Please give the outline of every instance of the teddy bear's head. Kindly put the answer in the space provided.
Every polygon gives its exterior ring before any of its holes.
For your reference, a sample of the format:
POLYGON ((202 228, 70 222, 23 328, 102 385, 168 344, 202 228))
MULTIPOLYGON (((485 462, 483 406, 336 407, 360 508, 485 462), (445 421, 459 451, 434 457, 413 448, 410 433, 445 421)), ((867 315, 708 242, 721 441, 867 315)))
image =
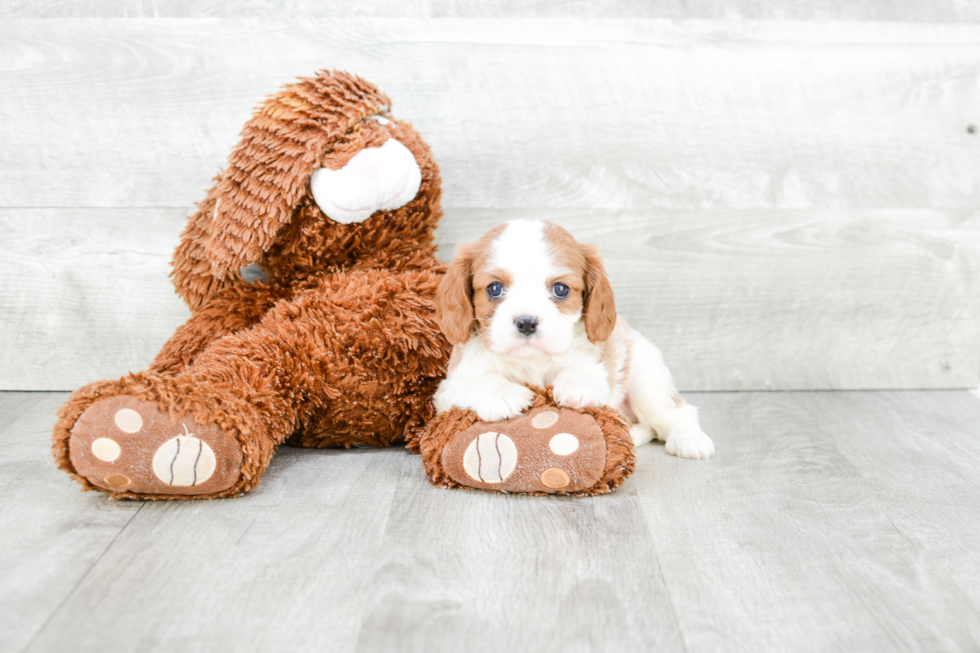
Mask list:
POLYGON ((354 266, 396 267, 434 258, 433 232, 440 216, 440 174, 428 147, 410 125, 390 115, 390 100, 374 86, 350 74, 326 71, 288 86, 261 104, 242 130, 242 138, 183 233, 173 261, 173 279, 178 291, 193 310, 199 308, 211 295, 231 283, 244 283, 240 270, 257 263, 272 282, 293 284, 322 269, 354 266))

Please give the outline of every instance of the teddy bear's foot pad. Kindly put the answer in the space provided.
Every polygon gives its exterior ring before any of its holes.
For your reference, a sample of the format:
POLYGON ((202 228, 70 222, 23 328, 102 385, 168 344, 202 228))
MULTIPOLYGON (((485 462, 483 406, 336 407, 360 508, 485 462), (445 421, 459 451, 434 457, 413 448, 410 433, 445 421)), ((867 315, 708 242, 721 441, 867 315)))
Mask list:
POLYGON ((451 440, 442 452, 442 465, 448 476, 460 485, 486 490, 531 493, 575 493, 588 490, 601 479, 606 459, 606 445, 602 430, 591 416, 573 410, 547 405, 535 408, 516 418, 493 423, 477 422, 451 440))
POLYGON ((170 414, 151 402, 124 396, 115 396, 95 402, 84 411, 72 429, 69 441, 70 461, 77 473, 99 488, 111 493, 124 493, 128 495, 205 495, 227 490, 239 479, 243 456, 241 447, 234 436, 213 424, 199 425, 190 414, 170 414))

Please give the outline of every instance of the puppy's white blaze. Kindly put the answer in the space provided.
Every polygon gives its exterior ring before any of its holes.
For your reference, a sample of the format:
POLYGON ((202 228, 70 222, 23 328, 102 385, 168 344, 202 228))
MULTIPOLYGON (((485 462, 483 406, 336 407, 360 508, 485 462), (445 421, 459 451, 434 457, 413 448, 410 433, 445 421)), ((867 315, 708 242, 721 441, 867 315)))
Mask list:
POLYGON ((490 349, 494 354, 533 358, 565 353, 572 344, 574 326, 578 321, 577 317, 564 315, 551 300, 550 280, 571 272, 556 265, 545 237, 544 222, 520 219, 508 222, 506 228, 492 243, 489 261, 490 269, 503 269, 509 274, 511 281, 493 315, 489 330, 490 349), (519 333, 515 326, 515 320, 523 314, 537 318, 539 324, 534 334, 528 338, 519 333))
POLYGON ((310 177, 311 191, 318 206, 325 215, 332 220, 344 224, 363 222, 377 211, 398 209, 411 201, 418 193, 422 177, 419 165, 411 151, 395 138, 390 138, 382 146, 374 148, 367 148, 357 153, 345 166, 338 170, 316 169, 310 177))

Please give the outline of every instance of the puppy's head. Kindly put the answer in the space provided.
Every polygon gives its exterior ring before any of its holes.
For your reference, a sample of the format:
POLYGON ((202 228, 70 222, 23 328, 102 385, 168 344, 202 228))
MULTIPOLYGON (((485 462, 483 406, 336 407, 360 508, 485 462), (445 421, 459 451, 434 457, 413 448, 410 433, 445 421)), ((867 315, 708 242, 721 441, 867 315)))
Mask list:
POLYGON ((589 341, 600 342, 607 339, 616 323, 616 310, 612 290, 596 247, 578 243, 567 230, 548 222, 529 220, 514 220, 493 229, 474 244, 461 245, 439 289, 437 299, 437 317, 444 332, 452 344, 463 344, 477 333, 491 353, 524 358, 540 358, 564 353, 571 347, 578 323, 583 322, 589 341))

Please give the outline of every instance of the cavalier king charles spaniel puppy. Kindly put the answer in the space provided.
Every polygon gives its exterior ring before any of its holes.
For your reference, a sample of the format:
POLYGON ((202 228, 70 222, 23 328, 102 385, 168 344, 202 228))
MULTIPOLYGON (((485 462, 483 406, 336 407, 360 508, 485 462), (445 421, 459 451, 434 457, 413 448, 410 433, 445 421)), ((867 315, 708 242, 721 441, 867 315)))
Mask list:
POLYGON ((558 404, 574 408, 612 406, 633 423, 633 441, 638 445, 658 438, 666 441, 666 452, 685 458, 704 459, 714 454, 714 445, 699 425, 696 408, 680 398, 659 349, 616 314, 614 295, 596 247, 578 243, 568 231, 554 223, 524 219, 511 221, 492 229, 474 244, 461 244, 437 292, 437 320, 453 347, 447 375, 434 396, 436 411, 443 412, 454 406, 475 411, 481 420, 490 422, 515 417, 529 406, 535 394, 523 384, 553 387, 553 395, 558 404))

